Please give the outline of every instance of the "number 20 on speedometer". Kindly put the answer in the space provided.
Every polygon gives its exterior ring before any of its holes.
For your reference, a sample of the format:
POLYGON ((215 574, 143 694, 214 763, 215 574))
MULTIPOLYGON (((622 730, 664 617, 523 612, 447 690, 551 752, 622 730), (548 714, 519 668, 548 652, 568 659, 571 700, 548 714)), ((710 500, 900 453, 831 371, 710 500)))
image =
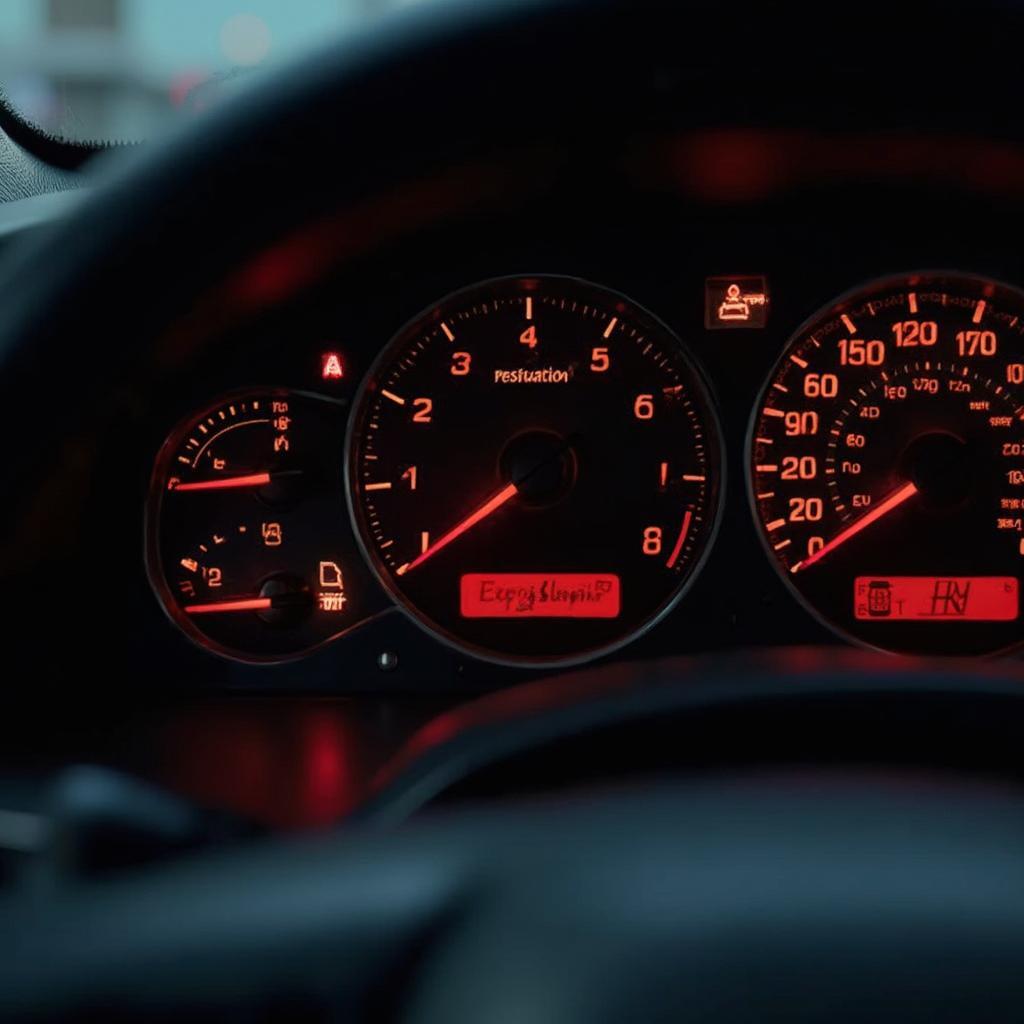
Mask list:
POLYGON ((791 340, 769 379, 753 416, 748 450, 751 499, 764 543, 785 580, 807 606, 836 630, 874 647, 901 652, 963 655, 996 652, 1021 642, 1020 587, 1024 556, 1024 293, 980 278, 934 273, 885 280, 850 293, 810 320, 791 340))

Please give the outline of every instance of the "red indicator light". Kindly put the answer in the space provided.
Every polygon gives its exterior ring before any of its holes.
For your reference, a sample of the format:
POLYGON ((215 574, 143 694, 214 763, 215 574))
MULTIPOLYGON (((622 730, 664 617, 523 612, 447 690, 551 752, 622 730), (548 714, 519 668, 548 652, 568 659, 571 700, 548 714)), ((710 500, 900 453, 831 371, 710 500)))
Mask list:
POLYGON ((762 276, 739 276, 735 277, 712 277, 705 280, 705 326, 709 329, 742 328, 763 328, 767 321, 769 298, 766 279, 762 276))
POLYGON ((333 561, 319 561, 319 585, 320 589, 317 595, 317 607, 321 612, 342 613, 347 603, 342 572, 337 563, 333 561))
POLYGON ((322 379, 329 380, 343 379, 344 375, 343 365, 340 355, 334 352, 329 352, 322 355, 321 365, 322 379))
POLYGON ((620 613, 620 579, 615 574, 563 573, 505 573, 493 574, 475 573, 462 575, 460 582, 460 608, 462 616, 468 618, 616 618, 620 613))
POLYGON ((1019 614, 1018 580, 1014 577, 955 577, 923 576, 919 577, 857 577, 854 582, 854 609, 856 619, 864 621, 1013 621, 1019 614))

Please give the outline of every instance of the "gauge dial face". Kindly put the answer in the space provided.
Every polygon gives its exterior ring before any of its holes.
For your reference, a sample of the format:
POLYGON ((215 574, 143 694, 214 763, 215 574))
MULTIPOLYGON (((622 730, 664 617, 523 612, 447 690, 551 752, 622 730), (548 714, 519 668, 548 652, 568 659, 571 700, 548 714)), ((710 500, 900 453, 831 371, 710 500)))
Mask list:
POLYGON ((343 633, 384 606, 384 599, 367 575, 344 519, 344 498, 339 465, 345 409, 328 400, 282 389, 233 394, 183 423, 169 437, 156 461, 147 516, 147 561, 151 581, 168 614, 192 638, 209 649, 245 660, 277 660, 299 654, 343 633))
POLYGON ((383 352, 356 404, 349 449, 349 495, 360 538, 384 586, 421 625, 457 647, 495 661, 543 663, 578 661, 616 647, 649 626, 673 604, 702 561, 716 524, 721 486, 721 440, 705 385, 679 342, 664 325, 617 294, 571 279, 545 277, 487 282, 443 300, 408 326, 383 352))
POLYGON ((1008 648, 1022 640, 1019 597, 1024 546, 1024 294, 993 282, 964 276, 922 274, 877 283, 850 294, 806 323, 787 346, 755 410, 750 439, 750 482, 752 499, 764 541, 784 578, 811 609, 837 630, 871 646, 904 653, 981 654, 1008 648))

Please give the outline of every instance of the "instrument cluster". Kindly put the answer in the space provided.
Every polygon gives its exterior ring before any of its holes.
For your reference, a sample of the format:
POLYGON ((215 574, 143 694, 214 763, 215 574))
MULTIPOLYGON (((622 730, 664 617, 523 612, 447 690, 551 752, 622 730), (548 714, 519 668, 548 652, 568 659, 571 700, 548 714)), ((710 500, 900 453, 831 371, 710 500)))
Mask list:
POLYGON ((802 323, 778 324, 768 276, 707 277, 687 320, 665 316, 606 285, 552 274, 498 277, 439 298, 375 347, 375 358, 355 370, 343 346, 318 349, 303 387, 267 383, 216 395, 172 428, 155 461, 146 513, 146 563, 154 593, 171 621, 201 648, 245 662, 282 662, 330 645, 396 607, 438 642, 474 659, 506 665, 552 666, 583 662, 625 646, 655 628, 697 641, 689 591, 708 563, 724 512, 741 508, 793 603, 843 639, 893 653, 983 655, 1009 650, 1023 641, 1020 602, 1024 540, 1024 292, 969 273, 912 271, 853 286, 802 323), (761 333, 770 321, 783 338, 755 403, 743 411, 747 451, 736 452, 724 339, 761 333), (713 339, 719 348, 713 371, 706 358, 713 339))

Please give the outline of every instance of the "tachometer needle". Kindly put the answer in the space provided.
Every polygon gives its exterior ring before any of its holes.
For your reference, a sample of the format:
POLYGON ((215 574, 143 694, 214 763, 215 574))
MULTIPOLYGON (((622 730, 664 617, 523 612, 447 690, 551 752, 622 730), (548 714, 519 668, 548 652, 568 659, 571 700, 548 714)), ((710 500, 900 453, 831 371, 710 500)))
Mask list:
POLYGON ((819 561, 831 552, 898 507, 919 492, 917 486, 912 482, 904 485, 893 492, 889 496, 834 537, 816 552, 791 568, 791 572, 801 571, 819 561))
POLYGON ((511 483, 494 495, 432 544, 415 559, 399 567, 396 571, 398 575, 403 575, 420 565, 494 512, 517 494, 519 489, 515 483, 511 483))
POLYGON ((169 489, 177 492, 213 490, 243 488, 263 486, 270 483, 272 478, 269 472, 218 478, 206 480, 174 483, 169 489))

